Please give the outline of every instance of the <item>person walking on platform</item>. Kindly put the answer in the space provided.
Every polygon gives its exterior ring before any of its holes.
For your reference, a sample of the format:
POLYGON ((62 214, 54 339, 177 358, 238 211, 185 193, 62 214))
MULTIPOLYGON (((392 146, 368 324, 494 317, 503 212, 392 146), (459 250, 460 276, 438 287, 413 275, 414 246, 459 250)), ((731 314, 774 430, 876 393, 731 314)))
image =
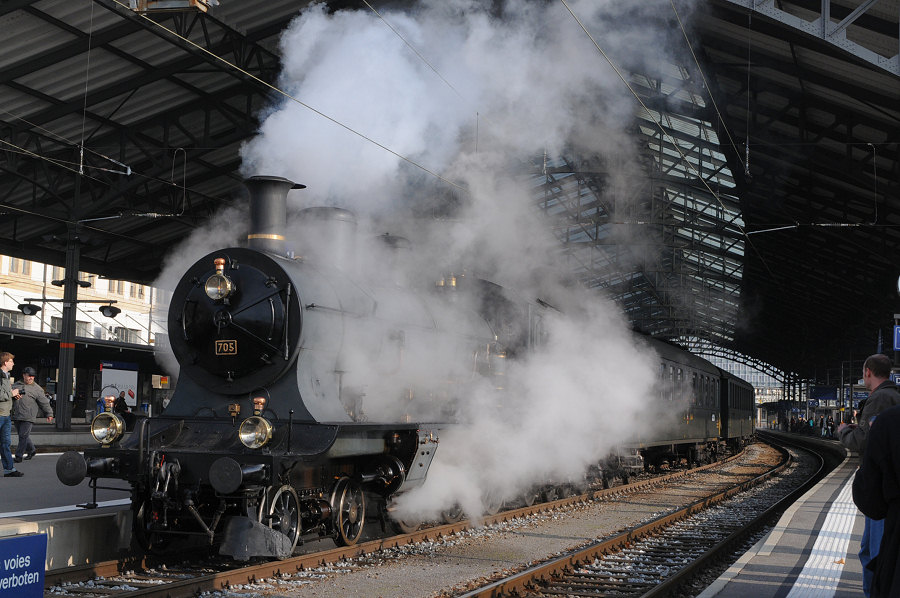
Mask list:
POLYGON ((0 352, 0 458, 4 471, 4 477, 22 477, 23 473, 16 470, 10 448, 11 444, 11 412, 13 404, 19 393, 18 389, 12 389, 9 374, 14 364, 14 355, 8 352, 0 352))
POLYGON ((130 411, 126 401, 125 395, 125 391, 121 391, 118 397, 115 399, 113 407, 113 412, 120 415, 124 415, 130 411))
POLYGON ((893 597, 900 596, 900 510, 896 507, 900 499, 900 405, 883 411, 872 424, 863 461, 853 481, 853 498, 855 503, 868 519, 882 520, 884 531, 878 555, 868 564, 873 576, 869 594, 872 598, 893 597))
MULTIPOLYGON (((838 439, 848 449, 859 452, 862 461, 865 457, 870 426, 879 414, 889 408, 900 404, 900 390, 890 379, 892 362, 886 355, 876 354, 865 359, 863 370, 863 379, 866 389, 870 392, 858 418, 858 423, 854 425, 842 422, 836 432, 838 439)), ((867 566, 878 554, 884 529, 884 521, 870 518, 867 514, 859 554, 863 570, 863 590, 866 596, 870 596, 874 574, 867 566)))
POLYGON ((19 463, 24 459, 28 460, 33 458, 36 453, 36 447, 31 439, 30 434, 39 412, 46 416, 49 423, 53 421, 53 411, 44 389, 35 382, 36 371, 29 366, 23 369, 23 379, 24 385, 15 403, 12 413, 12 419, 17 429, 18 441, 14 462, 19 463))

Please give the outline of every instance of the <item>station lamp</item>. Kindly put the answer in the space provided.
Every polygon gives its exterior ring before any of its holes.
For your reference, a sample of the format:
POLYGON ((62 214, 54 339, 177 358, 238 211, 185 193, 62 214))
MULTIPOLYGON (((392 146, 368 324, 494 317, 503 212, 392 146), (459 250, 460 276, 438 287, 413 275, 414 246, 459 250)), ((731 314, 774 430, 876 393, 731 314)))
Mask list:
MULTIPOLYGON (((90 281, 78 279, 76 282, 82 288, 89 288, 93 285, 90 281)), ((51 280, 51 284, 55 286, 61 287, 65 285, 65 280, 51 280)))
POLYGON ((114 306, 111 304, 109 305, 104 305, 99 308, 100 313, 105 317, 114 318, 121 312, 121 309, 114 306))
POLYGON ((30 303, 24 303, 18 305, 18 309, 26 316, 31 316, 36 314, 41 311, 41 307, 37 305, 30 303))
MULTIPOLYGON (((29 316, 37 314, 42 308, 31 301, 54 302, 67 302, 63 299, 33 298, 25 298, 26 303, 19 304, 18 308, 24 315, 29 316)), ((99 309, 100 313, 106 317, 114 318, 121 313, 121 309, 112 305, 116 301, 100 300, 75 300, 67 303, 77 304, 80 303, 110 303, 107 305, 102 305, 99 309)))

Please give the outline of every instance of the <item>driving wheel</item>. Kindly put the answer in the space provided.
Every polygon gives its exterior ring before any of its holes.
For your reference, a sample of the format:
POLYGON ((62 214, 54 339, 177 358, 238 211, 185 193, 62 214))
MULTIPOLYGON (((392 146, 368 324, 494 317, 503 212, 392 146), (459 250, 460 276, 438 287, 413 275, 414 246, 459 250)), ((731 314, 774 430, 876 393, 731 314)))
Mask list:
POLYGON ((345 477, 336 482, 331 498, 331 503, 333 511, 333 520, 335 536, 335 542, 340 546, 349 546, 355 544, 362 535, 366 506, 364 492, 358 484, 349 478, 345 477))
POLYGON ((268 500, 261 503, 260 508, 259 521, 267 525, 272 529, 280 532, 287 536, 291 544, 291 554, 298 543, 301 533, 300 507, 298 495, 291 485, 283 485, 277 489, 273 487, 270 491, 268 500))

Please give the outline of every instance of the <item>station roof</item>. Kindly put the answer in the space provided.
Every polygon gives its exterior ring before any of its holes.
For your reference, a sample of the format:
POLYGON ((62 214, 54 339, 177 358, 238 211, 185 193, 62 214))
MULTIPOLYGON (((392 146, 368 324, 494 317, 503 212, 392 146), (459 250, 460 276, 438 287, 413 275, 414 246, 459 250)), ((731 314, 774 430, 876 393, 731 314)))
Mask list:
MULTIPOLYGON (((541 182, 540 208, 565 218, 564 251, 589 258, 572 261, 584 284, 612 292, 638 328, 660 337, 714 344, 805 378, 824 378, 825 370, 875 352, 880 335, 890 353, 900 249, 900 69, 898 65, 898 0, 827 2, 819 0, 759 4, 750 0, 704 0, 681 16, 676 9, 662 17, 674 28, 682 27, 691 52, 670 73, 632 74, 630 80, 643 98, 635 131, 644 141, 654 204, 665 214, 659 235, 667 249, 654 267, 635 272, 611 272, 612 248, 603 233, 605 213, 594 206, 563 214, 572 180, 582 189, 602 184, 603 176, 560 163, 541 182)), ((150 283, 158 275, 168 248, 202 225, 231 198, 240 181, 239 146, 256 133, 260 111, 271 101, 279 69, 278 36, 306 3, 289 0, 222 0, 208 10, 140 13, 131 7, 173 5, 167 2, 121 1, 11 0, 0 5, 0 29, 6 33, 0 66, 0 253, 64 266, 67 242, 77 239, 81 247, 80 269, 109 277, 150 283)), ((362 2, 330 2, 331 7, 366 8, 362 2)))

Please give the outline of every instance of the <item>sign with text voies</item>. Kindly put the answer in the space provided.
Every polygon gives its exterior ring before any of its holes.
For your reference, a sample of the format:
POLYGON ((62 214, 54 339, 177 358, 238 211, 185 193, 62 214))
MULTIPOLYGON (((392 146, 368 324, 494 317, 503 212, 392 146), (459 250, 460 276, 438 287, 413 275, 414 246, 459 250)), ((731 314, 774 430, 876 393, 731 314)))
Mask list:
POLYGON ((15 596, 19 598, 43 598, 44 592, 44 574, 47 555, 47 534, 30 534, 10 537, 0 538, 0 596, 15 596))

